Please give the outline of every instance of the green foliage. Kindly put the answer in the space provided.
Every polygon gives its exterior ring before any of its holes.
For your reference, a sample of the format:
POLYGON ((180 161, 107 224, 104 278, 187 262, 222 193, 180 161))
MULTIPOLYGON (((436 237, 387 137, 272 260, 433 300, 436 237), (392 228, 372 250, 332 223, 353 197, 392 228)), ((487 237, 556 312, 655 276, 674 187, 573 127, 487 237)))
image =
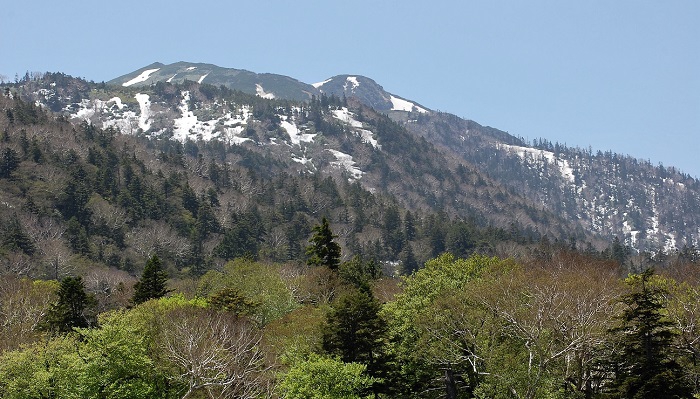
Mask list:
POLYGON ((202 296, 212 296, 225 290, 236 293, 244 303, 248 303, 255 306, 247 308, 251 311, 250 317, 262 325, 266 324, 292 311, 298 306, 287 286, 280 275, 280 265, 266 264, 245 259, 237 259, 226 264, 223 272, 213 271, 207 272, 200 280, 198 291, 202 296))
POLYGON ((36 250, 34 243, 19 221, 16 214, 0 227, 1 231, 0 236, 2 247, 11 250, 20 250, 28 255, 32 255, 36 250))
POLYGON ((370 284, 374 281, 379 278, 381 271, 377 263, 373 260, 366 261, 359 256, 354 256, 351 260, 342 263, 338 270, 338 274, 344 282, 355 287, 366 291, 370 291, 370 284))
POLYGON ((666 304, 669 291, 655 279, 653 270, 649 269, 641 274, 629 276, 626 282, 631 290, 620 299, 625 308, 621 316, 621 325, 610 331, 619 335, 620 352, 613 354, 615 375, 613 382, 614 396, 630 398, 677 398, 690 397, 691 391, 689 382, 685 380, 678 359, 680 354, 675 349, 674 340, 678 332, 673 322, 667 317, 666 304))
POLYGON ((55 337, 45 343, 38 343, 19 351, 4 353, 0 359, 0 398, 108 398, 112 399, 143 398, 171 398, 176 392, 176 387, 169 383, 165 375, 161 373, 151 355, 147 336, 124 310, 101 316, 101 327, 94 329, 76 329, 74 334, 55 337))
POLYGON ((341 254, 341 247, 333 239, 338 237, 333 234, 330 228, 328 220, 324 217, 319 225, 313 226, 313 237, 309 240, 310 244, 306 249, 306 253, 308 257, 307 264, 314 266, 323 266, 335 271, 339 267, 341 254))
POLYGON ((161 262, 157 255, 153 255, 147 262, 141 277, 134 287, 134 295, 132 300, 136 305, 147 301, 151 299, 157 299, 166 295, 169 291, 167 288, 167 273, 163 270, 161 262))
MULTIPOLYGON (((469 291, 470 284, 489 275, 497 276, 509 273, 519 268, 513 261, 474 255, 467 259, 458 259, 450 254, 444 254, 439 257, 428 261, 424 267, 404 279, 403 292, 384 306, 381 313, 388 323, 389 346, 388 352, 400 370, 400 377, 396 383, 397 389, 407 395, 412 392, 445 390, 444 370, 480 368, 475 364, 465 368, 466 358, 462 358, 461 344, 457 344, 457 336, 442 342, 436 336, 438 330, 461 317, 466 317, 484 328, 484 336, 488 337, 488 328, 498 329, 498 326, 487 327, 483 324, 489 313, 482 313, 464 298, 463 293, 469 291), (463 315, 460 310, 472 313, 463 315), (458 309, 456 314, 451 313, 453 309, 458 309)), ((474 342, 467 342, 466 348, 473 347, 474 342)))
POLYGON ((369 389, 378 380, 365 374, 366 366, 356 363, 346 363, 334 358, 312 355, 307 359, 296 362, 285 375, 279 386, 281 397, 288 399, 306 399, 310 398, 321 399, 353 399, 370 398, 369 389))
POLYGON ((60 333, 65 333, 70 332, 77 327, 88 327, 95 324, 95 301, 93 297, 87 294, 81 277, 65 277, 61 282, 57 293, 58 299, 49 309, 44 322, 45 328, 53 332, 60 333))
MULTIPOLYGON (((323 348, 328 354, 338 356, 343 362, 357 362, 367 365, 368 374, 378 379, 377 382, 387 376, 389 371, 387 366, 386 345, 387 326, 379 314, 381 306, 369 291, 357 290, 352 290, 337 298, 327 316, 327 322, 324 330, 322 344, 323 348)), ((378 385, 373 388, 378 392, 386 388, 378 385)))
POLYGON ((224 236, 220 243, 213 250, 214 255, 227 260, 231 260, 241 257, 249 257, 253 259, 257 259, 263 232, 260 215, 255 211, 244 213, 232 214, 232 226, 224 232, 224 236))
POLYGON ((213 294, 207 299, 212 308, 232 313, 238 316, 249 316, 255 314, 256 309, 261 305, 244 296, 238 289, 230 287, 225 287, 213 294))

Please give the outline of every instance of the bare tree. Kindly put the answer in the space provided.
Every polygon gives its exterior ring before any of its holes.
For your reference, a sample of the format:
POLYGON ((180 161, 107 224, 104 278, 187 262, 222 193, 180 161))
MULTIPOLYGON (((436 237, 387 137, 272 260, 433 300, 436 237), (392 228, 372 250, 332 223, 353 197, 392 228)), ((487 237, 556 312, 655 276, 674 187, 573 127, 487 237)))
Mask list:
POLYGON ((157 253, 161 255, 169 255, 178 260, 184 258, 189 252, 190 248, 189 241, 185 238, 178 235, 173 229, 163 222, 154 222, 142 227, 138 227, 127 233, 126 237, 127 245, 134 248, 135 251, 145 259, 157 253))
POLYGON ((55 286, 47 282, 33 281, 12 276, 4 276, 0 281, 0 353, 6 350, 12 350, 17 348, 22 344, 28 343, 39 336, 36 329, 45 315, 50 303, 55 300, 55 286))
POLYGON ((128 306, 133 295, 133 285, 138 280, 127 272, 112 268, 91 268, 83 278, 86 290, 94 295, 98 302, 98 313, 111 309, 128 306))
POLYGON ((161 349, 166 360, 179 371, 178 381, 185 383, 187 388, 181 397, 185 399, 198 393, 205 394, 212 399, 237 398, 243 399, 260 397, 267 390, 267 379, 263 353, 259 348, 262 334, 252 323, 230 313, 194 308, 180 308, 169 313, 163 323, 161 345, 161 349))

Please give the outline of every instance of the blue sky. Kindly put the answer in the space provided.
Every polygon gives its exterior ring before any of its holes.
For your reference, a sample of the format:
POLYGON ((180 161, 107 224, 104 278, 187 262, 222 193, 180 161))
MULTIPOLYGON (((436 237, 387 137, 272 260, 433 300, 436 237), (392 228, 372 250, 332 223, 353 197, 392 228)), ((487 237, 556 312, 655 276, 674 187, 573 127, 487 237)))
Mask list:
POLYGON ((0 74, 12 79, 26 71, 58 71, 96 81, 109 80, 157 61, 167 63, 182 61, 214 63, 220 66, 288 75, 311 84, 342 73, 370 76, 389 91, 435 109, 448 112, 531 139, 540 137, 574 146, 613 151, 675 167, 700 178, 700 0, 647 1, 643 0, 525 1, 325 1, 145 1, 93 2, 37 0, 29 3, 9 2, 3 6, 0 27, 0 74))

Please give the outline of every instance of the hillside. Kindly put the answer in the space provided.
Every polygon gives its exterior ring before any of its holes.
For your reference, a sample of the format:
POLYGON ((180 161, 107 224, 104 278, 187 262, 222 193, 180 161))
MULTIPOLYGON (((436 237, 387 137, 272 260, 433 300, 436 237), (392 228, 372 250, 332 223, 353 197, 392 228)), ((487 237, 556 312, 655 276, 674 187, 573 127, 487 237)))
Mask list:
POLYGON ((626 155, 569 147, 543 139, 534 140, 531 144, 500 131, 447 114, 418 115, 414 120, 402 124, 406 129, 435 144, 445 152, 457 156, 475 166, 477 170, 567 220, 579 222, 586 230, 607 237, 617 237, 627 245, 641 252, 672 252, 687 247, 699 246, 700 233, 700 182, 675 168, 658 165, 626 155))
POLYGON ((384 261, 404 260, 402 265, 387 262, 388 274, 408 270, 446 250, 458 254, 495 253, 508 242, 522 246, 546 233, 563 241, 596 239, 580 229, 568 228, 563 220, 535 206, 455 157, 446 156, 424 139, 416 138, 386 116, 355 101, 323 96, 308 103, 270 99, 189 81, 179 84, 165 83, 139 88, 95 84, 61 74, 48 74, 4 90, 0 120, 6 134, 1 146, 8 159, 2 183, 2 217, 14 221, 4 233, 4 268, 31 275, 54 277, 83 270, 94 262, 136 273, 147 257, 158 253, 173 272, 198 273, 243 255, 275 261, 303 261, 311 227, 324 215, 330 219, 347 257, 360 254, 384 261))

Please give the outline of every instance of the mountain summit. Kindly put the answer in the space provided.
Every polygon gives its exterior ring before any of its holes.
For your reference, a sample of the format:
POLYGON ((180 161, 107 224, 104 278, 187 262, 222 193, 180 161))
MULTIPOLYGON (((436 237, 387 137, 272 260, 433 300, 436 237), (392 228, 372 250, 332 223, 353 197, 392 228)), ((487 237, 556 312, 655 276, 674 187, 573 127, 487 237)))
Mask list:
POLYGON ((199 83, 204 83, 216 86, 221 86, 270 99, 276 98, 302 101, 311 99, 312 96, 321 94, 315 87, 287 76, 265 73, 260 74, 241 69, 225 68, 210 64, 201 63, 179 62, 167 65, 157 62, 107 82, 107 84, 128 87, 148 86, 159 82, 174 83, 182 83, 187 80, 199 83))
POLYGON ((384 90, 384 88, 373 80, 364 76, 354 75, 338 75, 324 81, 312 85, 323 93, 341 98, 345 97, 348 98, 354 97, 364 104, 382 112, 395 111, 417 112, 426 113, 427 109, 413 102, 392 94, 384 90))

